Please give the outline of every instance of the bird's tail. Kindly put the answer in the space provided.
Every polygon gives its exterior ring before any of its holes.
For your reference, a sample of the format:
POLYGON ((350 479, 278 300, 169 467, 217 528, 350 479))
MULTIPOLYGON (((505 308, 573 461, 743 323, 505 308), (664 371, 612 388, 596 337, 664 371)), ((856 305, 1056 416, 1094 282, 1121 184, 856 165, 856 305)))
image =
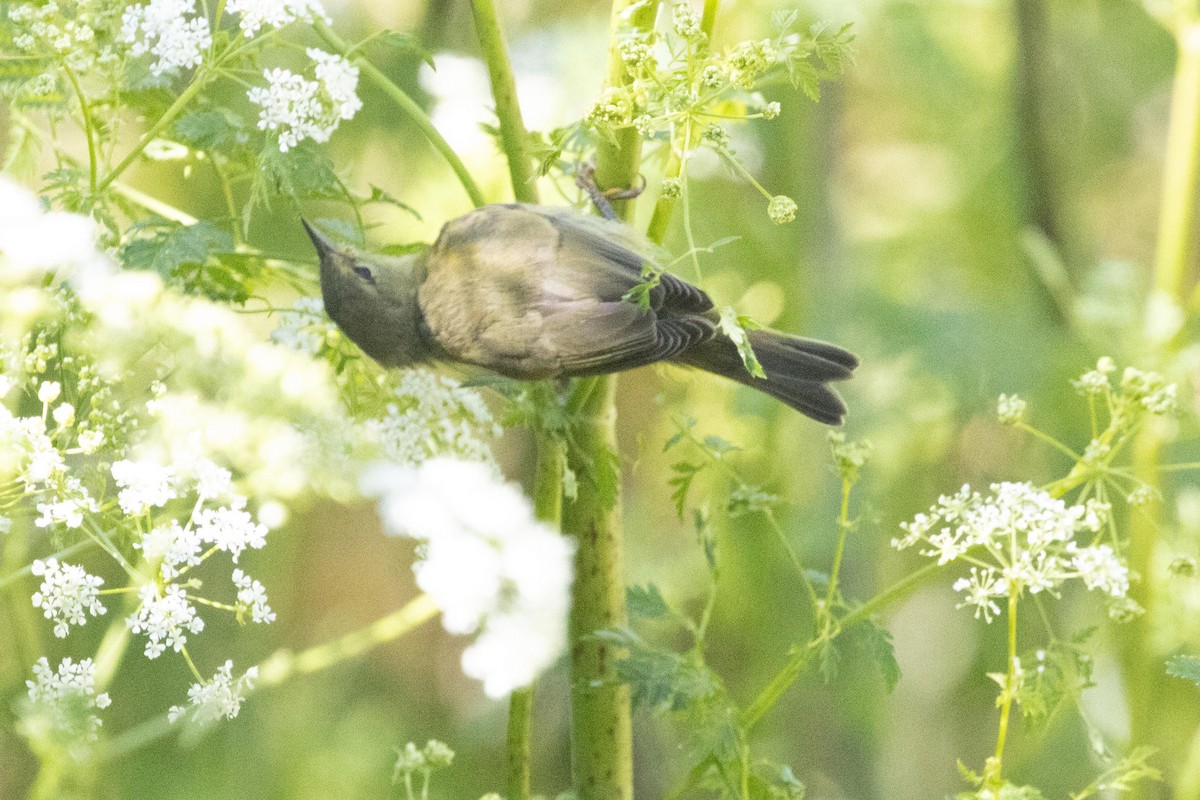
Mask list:
POLYGON ((848 379, 859 362, 853 354, 833 344, 794 336, 770 330, 754 330, 748 332, 750 343, 767 376, 765 380, 751 376, 745 367, 735 345, 726 337, 720 334, 681 353, 675 360, 728 378, 763 392, 818 421, 830 425, 840 425, 844 419, 846 408, 839 395, 825 384, 831 381, 848 379))

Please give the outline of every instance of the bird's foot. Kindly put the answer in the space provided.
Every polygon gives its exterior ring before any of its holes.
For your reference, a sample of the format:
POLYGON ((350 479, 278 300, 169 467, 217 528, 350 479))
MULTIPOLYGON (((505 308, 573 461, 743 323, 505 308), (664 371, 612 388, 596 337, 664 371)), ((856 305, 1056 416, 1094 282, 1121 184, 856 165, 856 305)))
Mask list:
POLYGON ((595 178, 595 166, 593 162, 583 162, 577 167, 576 176, 576 184, 585 191, 600 214, 606 219, 614 221, 620 219, 612 206, 613 201, 633 199, 640 195, 646 188, 646 180, 644 176, 639 175, 642 184, 638 187, 629 187, 625 188, 617 187, 604 190, 600 189, 595 178))

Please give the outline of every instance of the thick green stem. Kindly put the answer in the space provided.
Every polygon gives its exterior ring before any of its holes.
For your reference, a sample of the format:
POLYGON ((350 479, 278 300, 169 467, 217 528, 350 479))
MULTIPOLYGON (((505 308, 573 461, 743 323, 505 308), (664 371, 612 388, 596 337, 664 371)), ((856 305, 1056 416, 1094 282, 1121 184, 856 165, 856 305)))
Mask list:
POLYGON ((331 30, 324 22, 318 20, 312 24, 314 31, 329 47, 339 54, 352 59, 358 68, 405 113, 449 165, 475 206, 485 205, 487 201, 457 154, 432 123, 425 111, 405 92, 381 71, 365 59, 351 52, 351 47, 331 30))
MULTIPOLYGON (((563 508, 563 530, 575 538, 577 545, 570 628, 572 703, 572 768, 575 791, 580 800, 632 800, 632 724, 629 686, 618 681, 615 664, 620 655, 593 634, 598 631, 619 628, 627 623, 620 507, 620 478, 615 439, 615 376, 576 380, 567 406, 574 418, 574 436, 567 460, 578 479, 577 497, 563 508)), ((614 142, 601 141, 597 152, 596 180, 601 189, 635 185, 640 161, 641 141, 635 128, 620 130, 614 142)), ((636 0, 612 0, 608 84, 623 85, 630 80, 618 50, 619 36, 630 30, 651 33, 659 3, 636 0)), ((628 200, 614 202, 614 211, 628 219, 634 206, 628 200)))
POLYGON ((493 0, 471 0, 481 50, 488 68, 497 115, 500 123, 500 137, 507 159, 515 197, 519 202, 538 203, 536 180, 532 168, 532 158, 529 151, 529 137, 524 125, 518 101, 514 77, 501 25, 493 0))
POLYGON ((615 379, 608 377, 579 382, 575 390, 587 389, 587 398, 580 410, 568 459, 579 480, 577 497, 563 506, 563 530, 576 538, 575 578, 570 623, 572 702, 572 766, 576 793, 581 800, 630 800, 632 796, 632 730, 629 686, 619 682, 615 667, 621 654, 594 635, 598 631, 620 628, 627 624, 618 472, 615 454, 615 379))
POLYGON ((1155 288, 1177 302, 1181 301, 1187 288, 1198 174, 1200 176, 1200 23, 1191 22, 1180 25, 1177 32, 1178 54, 1170 113, 1163 177, 1163 184, 1155 270, 1155 288))

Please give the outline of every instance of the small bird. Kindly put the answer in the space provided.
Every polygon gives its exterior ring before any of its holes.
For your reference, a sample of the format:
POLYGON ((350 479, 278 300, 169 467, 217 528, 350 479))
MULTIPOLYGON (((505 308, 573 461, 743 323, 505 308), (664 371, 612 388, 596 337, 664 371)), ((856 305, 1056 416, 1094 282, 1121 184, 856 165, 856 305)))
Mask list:
POLYGON ((630 292, 647 281, 642 269, 652 261, 653 246, 624 224, 585 215, 572 209, 521 204, 498 204, 481 207, 445 224, 435 242, 423 251, 403 256, 374 255, 334 243, 304 221, 320 257, 321 288, 327 313, 365 353, 386 367, 404 367, 435 361, 472 364, 515 379, 554 379, 614 373, 661 361, 699 368, 762 391, 823 424, 841 424, 847 409, 827 382, 849 378, 858 362, 855 356, 836 345, 764 329, 748 331, 749 341, 767 377, 758 379, 748 372, 733 341, 718 330, 719 316, 706 292, 665 271, 651 284, 644 304, 630 299, 630 292))

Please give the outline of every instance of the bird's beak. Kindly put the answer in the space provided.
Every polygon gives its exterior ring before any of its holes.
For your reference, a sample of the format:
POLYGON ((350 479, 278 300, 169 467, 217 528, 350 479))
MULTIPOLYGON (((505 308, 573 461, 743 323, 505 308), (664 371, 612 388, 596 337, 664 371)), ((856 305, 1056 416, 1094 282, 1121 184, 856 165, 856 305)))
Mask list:
POLYGON ((336 251, 337 249, 333 242, 324 235, 306 220, 301 219, 302 224, 307 232, 315 247, 320 257, 324 260, 325 256, 336 251))

